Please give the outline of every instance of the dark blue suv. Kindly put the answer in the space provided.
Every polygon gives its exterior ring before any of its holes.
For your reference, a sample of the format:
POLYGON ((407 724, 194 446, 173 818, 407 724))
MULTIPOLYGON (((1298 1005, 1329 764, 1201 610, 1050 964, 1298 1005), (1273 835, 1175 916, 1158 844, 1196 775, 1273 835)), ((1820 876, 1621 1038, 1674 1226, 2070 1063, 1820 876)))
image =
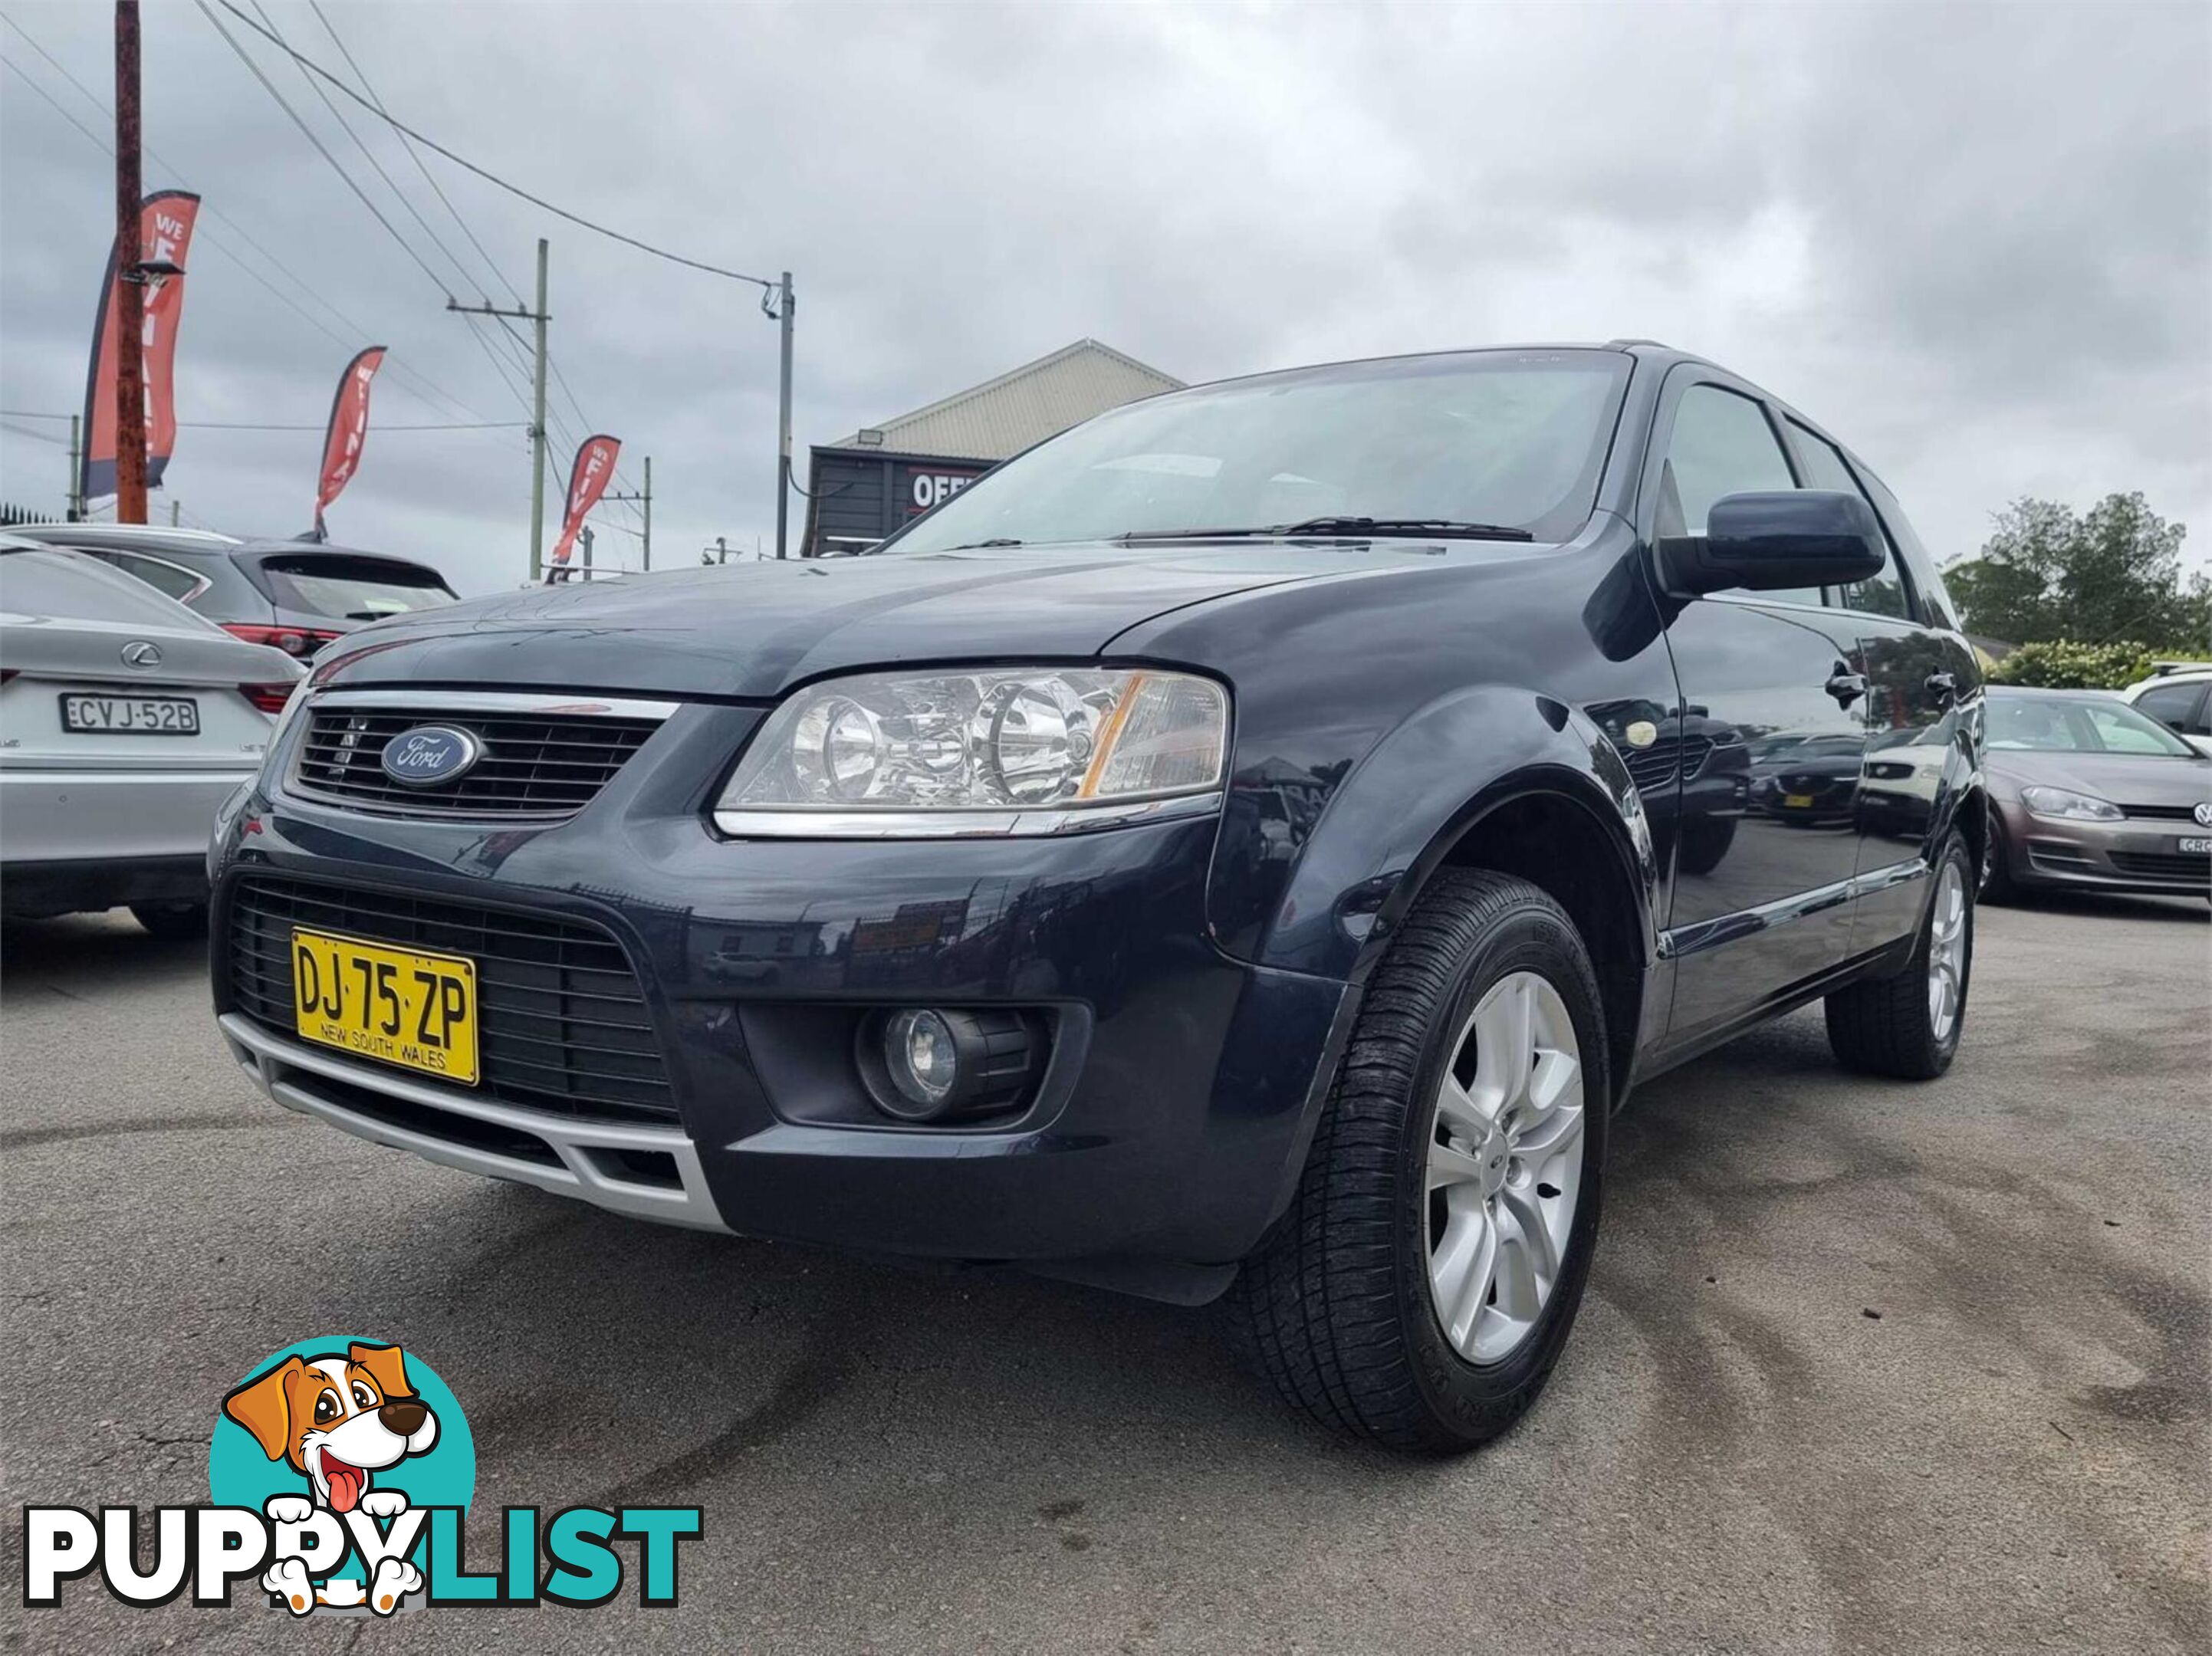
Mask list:
POLYGON ((1437 354, 1278 373, 1172 393, 1103 416, 1015 458, 863 558, 699 570, 476 600, 334 644, 285 714, 264 773, 217 824, 214 988, 222 1034, 274 1099, 362 1137, 653 1220, 872 1253, 1017 1267, 1189 1304, 1214 1301, 1254 1367, 1326 1422, 1397 1444, 1450 1449, 1494 1436, 1534 1400, 1568 1335, 1596 1240, 1608 1119, 1636 1082, 1816 998, 1843 1064, 1920 1079, 1948 1067, 1962 1030, 1984 833, 1978 675, 1934 568, 1883 483, 1810 419, 1711 364, 1645 342, 1437 354))

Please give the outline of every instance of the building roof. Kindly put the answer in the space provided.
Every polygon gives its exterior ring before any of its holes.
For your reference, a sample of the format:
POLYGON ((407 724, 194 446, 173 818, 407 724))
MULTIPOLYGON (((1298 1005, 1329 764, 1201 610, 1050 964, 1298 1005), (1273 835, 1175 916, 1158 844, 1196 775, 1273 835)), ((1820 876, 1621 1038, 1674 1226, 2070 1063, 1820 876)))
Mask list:
POLYGON ((1000 460, 1103 411, 1142 397, 1182 387, 1181 381, 1087 337, 968 390, 868 429, 868 441, 857 432, 826 447, 983 460, 1000 460))

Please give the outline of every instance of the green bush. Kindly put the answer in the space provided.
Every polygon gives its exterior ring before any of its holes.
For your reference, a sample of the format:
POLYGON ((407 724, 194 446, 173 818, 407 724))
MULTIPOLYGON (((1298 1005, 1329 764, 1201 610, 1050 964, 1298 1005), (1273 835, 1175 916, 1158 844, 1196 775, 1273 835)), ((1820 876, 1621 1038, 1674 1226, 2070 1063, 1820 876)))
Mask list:
POLYGON ((1988 676, 1994 682, 2039 688, 2118 689, 2150 676, 2159 654, 2148 646, 2135 642, 2091 644, 2061 640, 2023 644, 1999 661, 1988 676))

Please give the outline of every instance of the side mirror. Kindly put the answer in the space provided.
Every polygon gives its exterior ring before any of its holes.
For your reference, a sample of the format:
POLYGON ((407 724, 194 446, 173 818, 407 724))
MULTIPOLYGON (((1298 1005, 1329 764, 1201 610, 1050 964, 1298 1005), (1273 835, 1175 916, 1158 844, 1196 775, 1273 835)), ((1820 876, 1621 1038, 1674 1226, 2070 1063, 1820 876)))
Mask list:
POLYGON ((1679 595, 1693 596, 1730 589, 1779 590, 1845 585, 1878 576, 1887 565, 1886 545, 1878 519, 1863 499, 1841 491, 1794 490, 1737 494, 1723 497, 1711 507, 1705 535, 1663 537, 1656 546, 1659 573, 1664 590, 1679 595))

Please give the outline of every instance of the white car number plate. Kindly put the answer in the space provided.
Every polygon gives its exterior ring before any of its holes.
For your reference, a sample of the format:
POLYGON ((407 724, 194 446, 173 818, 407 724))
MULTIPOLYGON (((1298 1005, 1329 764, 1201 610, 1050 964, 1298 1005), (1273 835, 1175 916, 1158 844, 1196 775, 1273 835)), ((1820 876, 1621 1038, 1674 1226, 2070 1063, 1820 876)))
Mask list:
POLYGON ((68 695, 60 697, 63 729, 71 733, 196 736, 200 731, 198 701, 189 698, 116 696, 68 695))
POLYGON ((2180 854, 2212 854, 2212 838, 2179 838, 2177 843, 2177 849, 2180 854))

